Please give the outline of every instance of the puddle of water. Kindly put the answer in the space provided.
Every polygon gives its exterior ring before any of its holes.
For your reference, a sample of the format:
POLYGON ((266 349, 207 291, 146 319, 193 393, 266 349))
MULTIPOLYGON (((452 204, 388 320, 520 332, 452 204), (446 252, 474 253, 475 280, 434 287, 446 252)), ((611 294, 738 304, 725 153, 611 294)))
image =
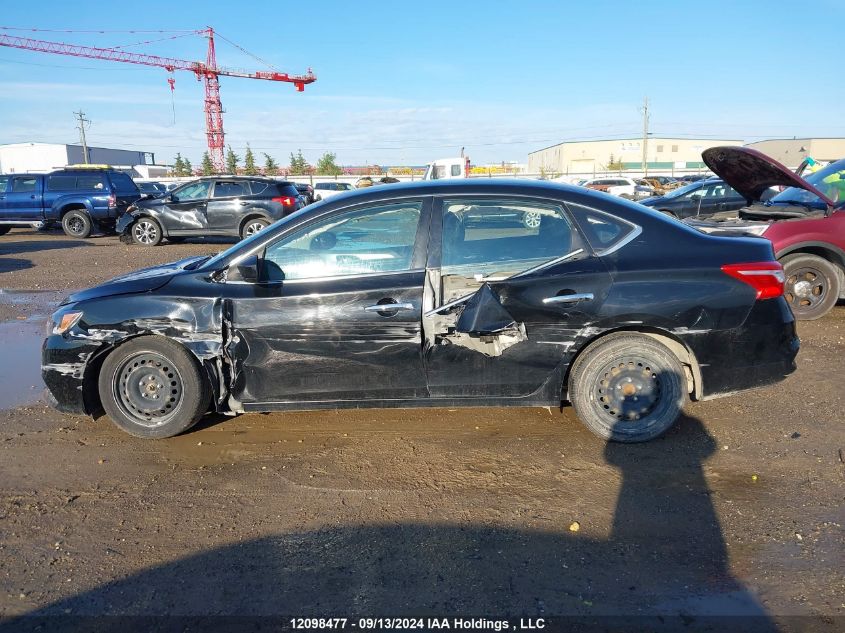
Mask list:
POLYGON ((44 337, 44 328, 45 318, 38 321, 4 322, 0 324, 0 349, 3 353, 0 357, 0 409, 6 409, 42 401, 44 385, 40 375, 41 347, 44 337))

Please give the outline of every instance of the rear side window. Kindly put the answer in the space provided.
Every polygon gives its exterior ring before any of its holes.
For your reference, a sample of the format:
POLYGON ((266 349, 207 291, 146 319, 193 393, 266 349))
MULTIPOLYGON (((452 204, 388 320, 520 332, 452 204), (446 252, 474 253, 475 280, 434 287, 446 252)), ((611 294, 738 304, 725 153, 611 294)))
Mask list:
POLYGON ((611 215, 579 204, 567 203, 567 207, 574 216, 592 249, 598 255, 606 254, 621 247, 634 236, 639 227, 626 221, 611 215))
POLYGON ((88 191, 93 190, 103 190, 105 187, 105 182, 103 174, 81 174, 76 177, 76 184, 75 189, 88 191))
POLYGON ((132 179, 126 174, 122 172, 111 172, 110 177, 111 181, 117 192, 123 194, 138 194, 139 192, 138 188, 132 179))
POLYGON ((214 187, 213 197, 216 198, 241 197, 251 195, 246 181, 216 181, 214 187))
POLYGON ((67 191, 75 189, 76 175, 58 174, 56 175, 52 175, 47 178, 47 189, 50 191, 67 191))
POLYGON ((322 190, 327 190, 331 189, 330 184, 331 183, 318 183, 315 185, 315 189, 322 190))

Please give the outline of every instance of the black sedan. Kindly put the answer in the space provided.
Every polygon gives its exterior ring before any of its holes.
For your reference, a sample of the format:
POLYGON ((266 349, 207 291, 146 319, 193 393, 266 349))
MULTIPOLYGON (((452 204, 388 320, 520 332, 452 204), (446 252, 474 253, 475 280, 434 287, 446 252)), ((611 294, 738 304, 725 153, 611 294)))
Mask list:
POLYGON ((571 401, 580 419, 600 437, 630 442, 652 439, 673 425, 687 397, 700 399, 777 382, 794 370, 798 346, 793 317, 783 297, 783 272, 767 239, 710 236, 640 205, 576 187, 538 182, 484 180, 412 183, 365 189, 313 205, 213 257, 196 257, 126 275, 67 298, 52 318, 53 328, 43 347, 42 373, 57 408, 78 414, 104 410, 119 427, 139 437, 164 438, 186 431, 210 410, 224 413, 357 407, 556 406, 571 401), (498 214, 509 207, 515 216, 537 213, 538 223, 478 222, 479 213, 498 214))
POLYGON ((718 179, 706 179, 697 181, 676 189, 672 190, 661 196, 657 196, 640 200, 641 204, 654 208, 668 215, 682 219, 690 217, 702 217, 711 215, 718 212, 735 210, 748 205, 746 198, 741 195, 723 181, 718 179))
POLYGON ((175 242, 190 237, 227 236, 246 238, 306 205, 293 183, 258 177, 212 177, 189 182, 163 194, 137 201, 118 219, 116 228, 123 241, 148 246, 156 246, 164 239, 175 242))

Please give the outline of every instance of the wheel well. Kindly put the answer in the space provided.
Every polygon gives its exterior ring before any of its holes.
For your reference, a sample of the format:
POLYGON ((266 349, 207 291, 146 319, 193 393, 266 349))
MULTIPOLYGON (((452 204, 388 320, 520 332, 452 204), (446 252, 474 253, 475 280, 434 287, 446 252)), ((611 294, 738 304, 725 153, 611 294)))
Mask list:
MULTIPOLYGON (((157 335, 149 333, 141 333, 136 335, 129 336, 106 348, 95 352, 86 364, 83 376, 83 400, 86 413, 93 415, 103 412, 102 404, 100 399, 98 383, 103 364, 106 358, 129 341, 144 337, 157 335)), ((213 372, 217 373, 213 366, 199 358, 190 348, 171 338, 170 340, 180 345, 188 351, 201 370, 201 374, 208 383, 210 393, 214 394, 215 402, 220 389, 213 372)))
POLYGON ((61 208, 60 215, 60 219, 63 219, 66 214, 72 211, 76 210, 80 210, 90 217, 87 207, 80 203, 72 203, 61 208))
POLYGON ((841 269, 845 268, 845 259, 843 259, 843 255, 831 249, 826 248, 822 246, 803 246, 794 250, 788 251, 779 255, 778 260, 793 255, 806 254, 818 256, 834 264, 841 269))
POLYGON ((624 332, 640 334, 657 340, 673 353, 682 365, 686 374, 688 392, 693 400, 700 400, 702 393, 702 379, 700 366, 693 352, 678 338, 667 331, 657 328, 638 326, 618 328, 604 332, 587 341, 570 360, 563 382, 564 390, 568 390, 569 379, 571 370, 579 356, 586 352, 594 344, 610 335, 624 332))
POLYGON ((249 221, 257 219, 261 219, 268 222, 268 223, 272 223, 272 220, 264 214, 256 212, 252 212, 247 214, 241 222, 239 226, 239 233, 243 231, 244 228, 249 221))

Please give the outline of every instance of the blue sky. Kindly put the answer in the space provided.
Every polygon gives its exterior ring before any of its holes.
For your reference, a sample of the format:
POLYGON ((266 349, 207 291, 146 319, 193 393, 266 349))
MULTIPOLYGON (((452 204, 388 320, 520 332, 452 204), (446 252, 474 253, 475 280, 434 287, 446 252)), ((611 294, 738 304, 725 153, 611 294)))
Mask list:
MULTIPOLYGON (((845 136, 845 87, 839 66, 845 21, 845 0, 697 2, 672 1, 486 2, 429 0, 414 3, 292 2, 228 2, 106 3, 42 0, 36 7, 21 2, 5 4, 0 25, 46 29, 185 30, 208 26, 280 69, 296 74, 311 66, 319 79, 300 94, 287 84, 230 78, 220 79, 227 140, 241 155, 246 143, 284 163, 299 147, 312 163, 325 151, 335 151, 341 164, 419 164, 466 149, 474 163, 508 160, 526 162, 528 152, 566 139, 641 135, 640 105, 647 94, 652 105, 651 130, 655 135, 695 135, 733 139, 803 136, 845 136)), ((93 145, 136 148, 155 152, 159 162, 170 161, 177 150, 197 163, 205 147, 202 87, 190 73, 177 72, 173 104, 165 70, 0 48, 0 142, 75 142, 78 138, 72 112, 82 108, 92 122, 88 141, 93 145)), ((26 36, 108 47, 168 37, 158 33, 31 33, 26 36)), ((206 40, 191 36, 126 49, 189 59, 204 60, 206 40)), ((219 65, 259 69, 263 65, 225 42, 217 41, 219 65)))

